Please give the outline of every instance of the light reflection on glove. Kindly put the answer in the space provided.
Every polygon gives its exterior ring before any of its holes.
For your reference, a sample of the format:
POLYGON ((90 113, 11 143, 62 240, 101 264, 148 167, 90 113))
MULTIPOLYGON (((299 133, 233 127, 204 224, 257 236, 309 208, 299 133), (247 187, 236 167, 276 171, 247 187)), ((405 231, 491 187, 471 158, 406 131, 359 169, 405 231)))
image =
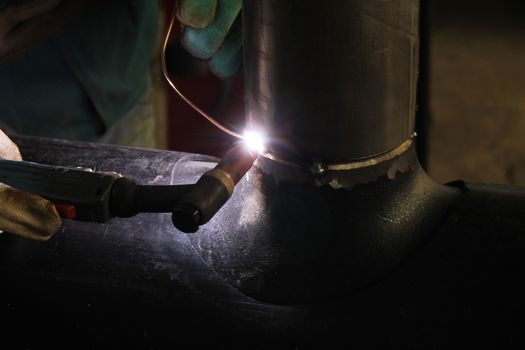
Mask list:
MULTIPOLYGON (((4 184, 0 184, 0 230, 15 234, 25 238, 43 241, 48 239, 61 227, 61 219, 52 203, 36 195, 23 192, 10 187, 4 184)), ((16 145, 0 130, 0 158, 12 160, 22 160, 20 153, 16 145)))
POLYGON ((242 0, 181 0, 178 2, 177 17, 185 26, 182 37, 182 44, 190 54, 200 59, 209 60, 209 68, 217 77, 224 79, 232 76, 240 69, 242 62, 242 45, 243 41, 240 14, 242 6, 242 0))

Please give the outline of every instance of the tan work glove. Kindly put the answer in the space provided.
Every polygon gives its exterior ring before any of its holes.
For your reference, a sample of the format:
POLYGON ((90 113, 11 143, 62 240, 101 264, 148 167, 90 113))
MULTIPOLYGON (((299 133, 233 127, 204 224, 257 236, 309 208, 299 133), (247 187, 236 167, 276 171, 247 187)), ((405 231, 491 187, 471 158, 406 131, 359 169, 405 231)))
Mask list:
MULTIPOLYGON (((56 209, 52 203, 36 195, 19 191, 4 184, 0 184, 0 230, 15 234, 30 239, 43 241, 49 239, 60 227, 62 223, 59 215, 56 209)), ((0 130, 0 158, 12 160, 22 160, 20 153, 16 145, 0 130)))

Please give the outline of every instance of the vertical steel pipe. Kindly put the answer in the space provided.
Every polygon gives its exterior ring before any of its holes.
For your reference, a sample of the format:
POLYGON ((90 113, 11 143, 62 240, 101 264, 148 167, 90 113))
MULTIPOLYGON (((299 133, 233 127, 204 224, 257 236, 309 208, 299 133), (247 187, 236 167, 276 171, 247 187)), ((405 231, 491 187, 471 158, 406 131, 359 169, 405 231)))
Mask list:
POLYGON ((372 157, 391 151, 413 134, 417 77, 419 0, 354 0, 350 1, 332 0, 250 0, 243 3, 245 39, 245 80, 248 123, 263 127, 271 135, 270 151, 288 157, 329 162, 341 162, 372 157))

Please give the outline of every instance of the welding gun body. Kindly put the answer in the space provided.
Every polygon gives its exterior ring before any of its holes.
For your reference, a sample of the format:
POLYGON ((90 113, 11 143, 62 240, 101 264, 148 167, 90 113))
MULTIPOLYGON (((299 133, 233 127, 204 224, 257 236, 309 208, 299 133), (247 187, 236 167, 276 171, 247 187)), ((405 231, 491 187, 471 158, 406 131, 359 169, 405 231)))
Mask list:
POLYGON ((110 210, 110 204, 111 190, 116 181, 122 177, 118 174, 93 172, 87 169, 52 166, 22 161, 0 160, 0 182, 24 191, 40 195, 54 203, 61 214, 63 209, 73 208, 74 212, 69 211, 65 217, 82 221, 105 222, 114 217, 110 210))
POLYGON ((252 155, 235 147, 215 168, 202 175, 196 184, 155 186, 149 185, 140 185, 131 179, 112 172, 96 172, 89 169, 46 165, 23 161, 0 160, 0 182, 21 190, 39 195, 54 203, 62 217, 82 221, 105 223, 114 217, 130 217, 142 212, 171 213, 174 225, 183 232, 196 232, 199 226, 206 223, 215 215, 231 196, 235 185, 250 168, 255 159, 252 155))

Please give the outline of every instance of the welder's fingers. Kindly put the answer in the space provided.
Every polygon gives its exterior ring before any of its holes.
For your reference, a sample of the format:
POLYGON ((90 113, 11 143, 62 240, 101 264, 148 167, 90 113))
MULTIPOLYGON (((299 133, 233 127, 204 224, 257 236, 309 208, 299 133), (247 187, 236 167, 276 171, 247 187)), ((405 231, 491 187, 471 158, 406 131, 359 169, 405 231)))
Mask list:
POLYGON ((187 26, 184 30, 182 41, 184 47, 193 55, 198 58, 205 59, 211 59, 221 46, 240 12, 242 5, 242 0, 218 0, 215 17, 209 25, 202 29, 187 26))
POLYGON ((2 159, 15 160, 22 160, 22 158, 18 148, 0 128, 0 158, 2 159))
POLYGON ((239 20, 234 26, 232 30, 223 43, 219 50, 209 62, 209 66, 214 75, 222 79, 225 79, 230 77, 240 70, 242 63, 242 53, 243 39, 242 24, 239 20))
MULTIPOLYGON (((184 28, 182 38, 182 44, 189 53, 198 58, 206 60, 210 60, 210 67, 215 74, 221 78, 225 78, 235 74, 240 67, 242 60, 241 50, 242 42, 242 34, 239 15, 242 7, 242 0, 217 0, 215 11, 215 15, 212 21, 208 23, 211 10, 214 4, 210 1, 200 0, 186 0, 179 3, 179 20, 182 16, 182 6, 188 8, 192 6, 192 12, 203 11, 203 17, 207 20, 191 20, 186 18, 182 21, 188 25, 184 28), (204 9, 206 3, 211 8, 204 9)), ((186 9, 187 14, 191 12, 190 10, 186 9)))
POLYGON ((21 236, 28 239, 44 241, 50 238, 62 225, 61 219, 54 205, 50 202, 36 195, 31 194, 19 191, 5 185, 0 185, 0 230, 21 236))
POLYGON ((178 3, 177 12, 177 16, 180 22, 188 26, 195 28, 205 28, 211 24, 215 18, 217 4, 217 0, 180 0, 178 3))
MULTIPOLYGON (((29 239, 38 240, 46 240, 56 232, 61 227, 61 219, 56 209, 52 203, 36 195, 25 193, 12 188, 4 184, 0 184, 0 231, 6 231, 29 239)), ((23 160, 18 148, 1 129, 0 132, 0 158, 11 160, 23 160)))

